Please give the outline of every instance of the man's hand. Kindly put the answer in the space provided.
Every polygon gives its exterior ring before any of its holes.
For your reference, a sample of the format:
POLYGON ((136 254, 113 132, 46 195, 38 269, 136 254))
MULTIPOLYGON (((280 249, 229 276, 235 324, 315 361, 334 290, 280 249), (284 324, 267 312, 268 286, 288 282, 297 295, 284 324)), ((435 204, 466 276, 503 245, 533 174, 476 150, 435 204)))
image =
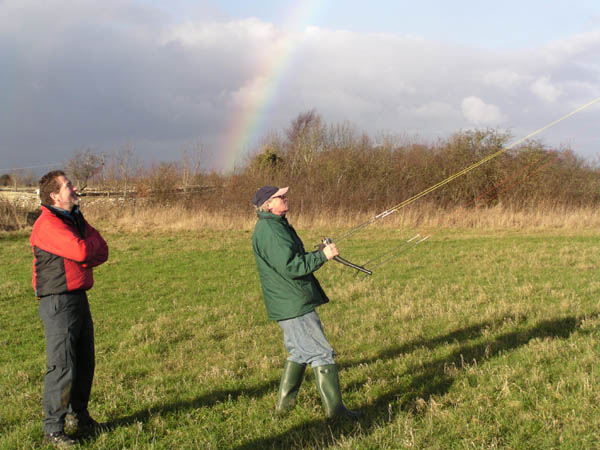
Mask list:
POLYGON ((335 243, 330 243, 332 244, 324 245, 322 249, 328 261, 339 255, 339 252, 335 243))

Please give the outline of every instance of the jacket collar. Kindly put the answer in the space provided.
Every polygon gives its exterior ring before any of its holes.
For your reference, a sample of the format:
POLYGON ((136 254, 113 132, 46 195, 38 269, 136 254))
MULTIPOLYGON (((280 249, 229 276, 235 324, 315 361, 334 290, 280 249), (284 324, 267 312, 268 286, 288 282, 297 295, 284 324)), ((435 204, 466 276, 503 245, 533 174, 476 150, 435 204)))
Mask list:
POLYGON ((272 213, 271 212, 257 211, 257 215, 259 219, 274 220, 280 222, 288 223, 286 218, 285 215, 280 216, 272 213))
POLYGON ((76 207, 73 208, 70 212, 54 206, 42 204, 41 206, 46 209, 51 213, 57 216, 73 220, 73 218, 76 213, 76 207))
POLYGON ((53 215, 69 225, 75 227, 81 236, 85 238, 85 223, 83 219, 83 216, 79 210, 78 206, 75 206, 69 213, 64 210, 55 207, 50 205, 46 205, 42 204, 42 211, 53 215))

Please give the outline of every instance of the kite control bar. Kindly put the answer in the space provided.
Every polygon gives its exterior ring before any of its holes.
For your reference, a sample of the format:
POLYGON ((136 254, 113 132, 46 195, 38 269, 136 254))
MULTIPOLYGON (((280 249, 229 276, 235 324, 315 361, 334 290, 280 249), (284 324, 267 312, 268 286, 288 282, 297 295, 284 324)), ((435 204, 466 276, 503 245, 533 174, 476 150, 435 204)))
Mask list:
MULTIPOLYGON (((355 264, 339 256, 335 256, 333 259, 337 262, 362 272, 368 275, 372 275, 372 271, 369 270, 361 266, 355 264)), ((333 242, 329 237, 325 237, 322 241, 325 245, 331 244, 333 242)))

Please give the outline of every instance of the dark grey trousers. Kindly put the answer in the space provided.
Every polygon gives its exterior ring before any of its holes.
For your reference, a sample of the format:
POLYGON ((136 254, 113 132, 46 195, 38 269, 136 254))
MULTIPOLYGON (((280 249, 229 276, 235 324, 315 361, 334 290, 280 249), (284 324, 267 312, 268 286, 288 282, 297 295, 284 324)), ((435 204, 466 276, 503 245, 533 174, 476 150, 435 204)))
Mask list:
POLYGON ((94 333, 93 324, 86 293, 82 290, 69 293, 42 297, 39 302, 39 315, 44 324, 46 340, 47 371, 45 377, 43 399, 44 418, 43 423, 43 431, 47 434, 63 430, 66 413, 72 413, 82 418, 88 417, 88 404, 93 380, 95 365, 94 333))

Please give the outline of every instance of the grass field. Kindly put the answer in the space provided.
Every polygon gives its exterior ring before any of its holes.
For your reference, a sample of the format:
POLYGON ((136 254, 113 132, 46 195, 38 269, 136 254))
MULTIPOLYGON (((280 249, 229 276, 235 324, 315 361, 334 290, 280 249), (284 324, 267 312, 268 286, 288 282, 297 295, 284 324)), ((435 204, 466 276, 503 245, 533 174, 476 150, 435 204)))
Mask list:
MULTIPOLYGON (((446 449, 588 449, 600 447, 600 397, 598 356, 600 352, 600 231, 497 231, 441 230, 430 239, 378 268, 372 278, 365 278, 336 263, 328 263, 316 273, 332 302, 318 309, 328 337, 336 351, 346 405, 364 413, 359 423, 325 421, 310 369, 300 392, 298 408, 282 419, 274 413, 279 377, 286 356, 279 326, 267 321, 247 231, 202 231, 105 233, 110 249, 110 261, 95 270, 96 285, 89 293, 96 334, 97 366, 90 408, 94 418, 110 423, 110 430, 81 442, 83 448, 203 448, 212 449, 317 448, 385 449, 390 448, 446 449)), ((41 396, 45 361, 43 330, 30 284, 31 256, 26 232, 0 234, 0 449, 41 447, 41 396)), ((361 263, 415 234, 413 230, 369 229, 340 244, 343 257, 361 263)), ((318 241, 324 230, 298 230, 307 247, 318 241)))

